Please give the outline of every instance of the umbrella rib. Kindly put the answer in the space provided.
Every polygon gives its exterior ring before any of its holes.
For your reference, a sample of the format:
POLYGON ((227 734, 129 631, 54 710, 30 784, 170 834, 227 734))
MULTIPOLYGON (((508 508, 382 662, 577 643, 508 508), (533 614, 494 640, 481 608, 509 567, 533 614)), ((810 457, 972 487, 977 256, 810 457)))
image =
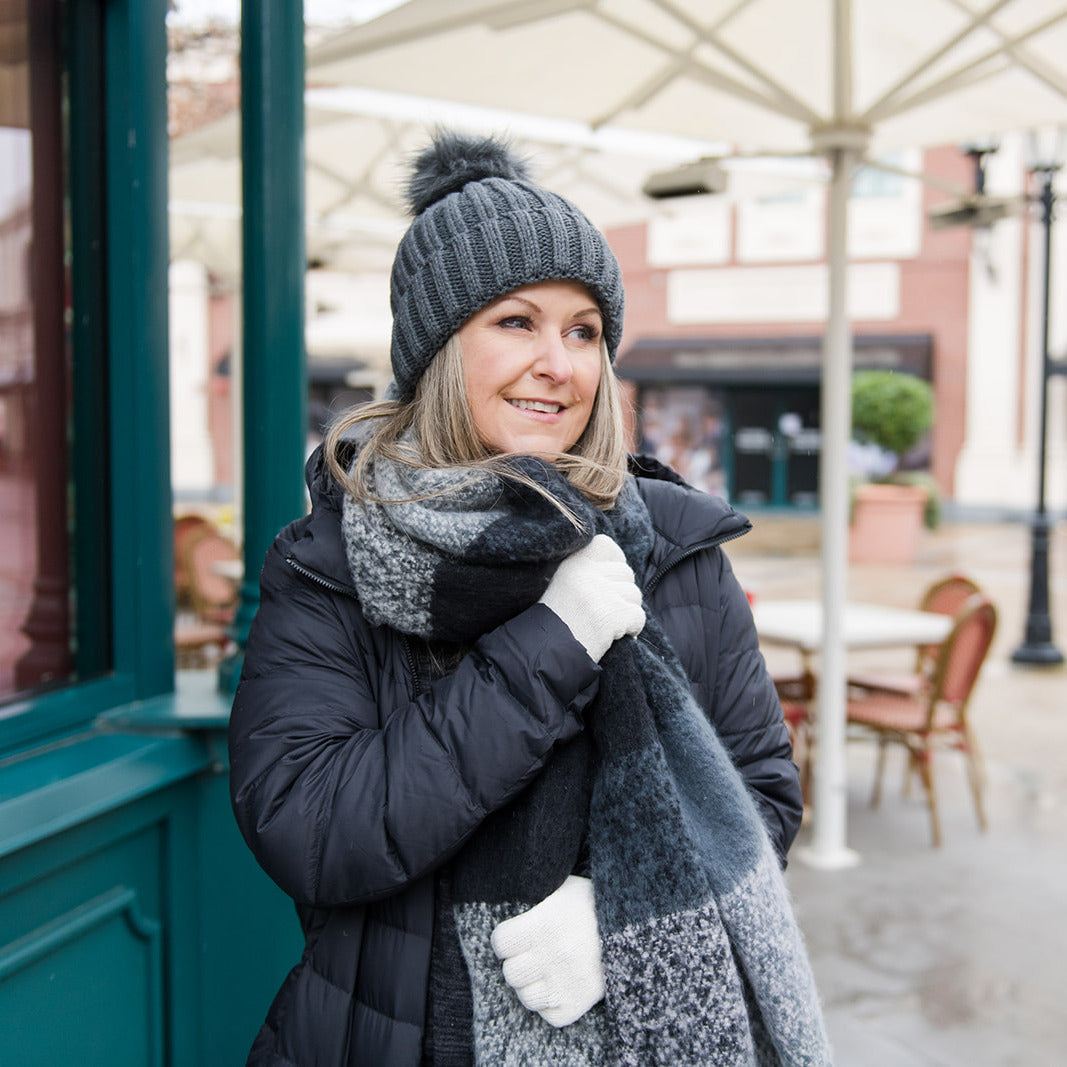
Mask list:
POLYGON ((910 69, 879 98, 869 106, 863 116, 863 120, 868 123, 876 122, 905 88, 976 30, 987 24, 993 15, 1015 0, 998 0, 984 11, 974 16, 966 26, 910 69))
POLYGON ((171 256, 174 261, 189 256, 191 258, 198 251, 202 261, 209 264, 225 263, 229 257, 225 256, 219 245, 208 236, 203 223, 199 223, 190 235, 171 256))
POLYGON ((771 112, 783 112, 800 121, 807 122, 809 117, 805 112, 790 108, 778 107, 774 101, 759 92, 696 60, 686 61, 680 58, 650 79, 614 107, 595 118, 590 124, 595 129, 608 124, 629 108, 640 106, 663 87, 677 73, 686 70, 694 77, 739 99, 745 100, 771 112))
MULTIPOLYGON (((701 39, 681 53, 639 31, 635 27, 604 10, 598 9, 594 13, 602 21, 665 53, 671 60, 665 67, 635 89, 616 105, 589 123, 594 129, 607 124, 628 109, 640 106, 658 92, 676 75, 685 70, 729 94, 772 112, 777 111, 805 123, 816 121, 818 117, 799 101, 786 94, 783 98, 773 99, 758 90, 708 66, 691 54, 697 45, 708 38, 700 26, 695 29, 701 39)), ((731 15, 751 1, 743 0, 731 15)))
POLYGON ((911 170, 870 156, 864 156, 860 161, 861 165, 917 181, 957 198, 962 199, 974 196, 974 191, 967 186, 928 172, 911 170))
POLYGON ((345 193, 319 213, 325 216, 333 214, 360 194, 390 212, 396 212, 396 205, 374 187, 371 181, 371 174, 380 163, 399 150, 400 137, 403 130, 409 128, 408 124, 398 124, 383 120, 381 124, 386 137, 385 143, 364 165, 360 174, 353 179, 334 170, 311 156, 310 152, 306 153, 306 166, 315 169, 341 186, 345 193))
POLYGON ((1047 63, 1037 57, 1012 49, 1011 53, 1016 62, 1060 96, 1067 97, 1067 82, 1054 69, 1049 67, 1047 63))
POLYGON ((834 79, 833 86, 834 108, 834 119, 837 124, 843 124, 850 121, 853 104, 853 89, 852 72, 854 60, 852 30, 852 11, 851 0, 834 0, 834 79))
POLYGON ((675 53, 675 59, 667 64, 659 71, 655 73, 607 111, 590 121, 592 128, 597 129, 609 123, 627 110, 639 108, 660 91, 677 75, 686 69, 688 65, 685 59, 675 53))
MULTIPOLYGON (((439 34, 481 23, 490 23, 496 17, 508 15, 521 5, 512 0, 490 0, 458 14, 450 13, 437 18, 430 18, 375 36, 373 32, 375 20, 355 26, 350 30, 324 42, 309 53, 308 60, 309 68, 349 59, 359 55, 434 37, 439 34)), ((591 0, 577 0, 573 6, 587 8, 591 0)), ((381 18, 391 21, 392 11, 381 18)))
POLYGON ((800 101, 793 98, 770 98, 695 59, 689 68, 691 74, 710 85, 724 90, 735 97, 751 102, 772 112, 783 114, 800 122, 811 125, 821 124, 821 118, 800 101))
POLYGON ((354 180, 350 177, 325 164, 308 154, 307 159, 307 168, 318 172, 337 184, 344 190, 351 192, 362 184, 365 174, 361 175, 354 180))
POLYGON ((901 101, 898 105, 890 109, 881 116, 883 121, 932 101, 982 82, 1003 72, 1009 64, 1006 56, 999 55, 985 58, 986 69, 962 69, 915 93, 901 101))
POLYGON ((315 213, 324 217, 336 213, 339 209, 352 202, 356 197, 361 195, 392 213, 397 212, 397 207, 371 185, 366 172, 354 180, 350 180, 326 167, 308 155, 306 161, 308 169, 316 170, 341 185, 343 192, 328 205, 315 213))
MULTIPOLYGON (((1017 50, 1021 44, 1067 18, 1067 7, 1049 18, 1014 37, 1008 38, 1002 35, 1002 45, 989 51, 928 86, 905 98, 894 106, 886 107, 880 115, 882 119, 900 114, 926 102, 998 74, 1010 63, 1009 55, 1015 56, 1021 67, 1027 65, 1018 59, 1017 50)), ((1051 86, 1060 93, 1064 93, 1064 86, 1051 86)), ((1040 77, 1039 73, 1027 67, 1033 75, 1040 77)))
MULTIPOLYGON (((990 26, 990 30, 1004 42, 1004 47, 1014 61, 1044 83, 1060 96, 1067 96, 1067 83, 1057 72, 1041 59, 1025 50, 1020 43, 1015 43, 1002 31, 995 26, 990 26)), ((1039 26, 1037 32, 1042 32, 1064 17, 1062 14, 1058 20, 1055 16, 1039 26)), ((955 6, 960 7, 960 0, 950 0, 955 6)))
POLYGON ((186 258, 190 258, 198 245, 205 246, 207 242, 201 226, 194 226, 184 240, 176 248, 172 248, 170 253, 173 262, 186 258))
MULTIPOLYGON (((762 106, 781 112, 811 125, 820 124, 823 120, 819 114, 760 67, 726 43, 718 33, 722 21, 715 27, 705 27, 677 7, 673 0, 651 0, 652 4, 673 17, 698 37, 700 41, 714 48, 750 74, 763 85, 770 95, 766 97, 756 92, 755 97, 762 102, 762 106)), ((721 74, 694 58, 695 69, 725 80, 723 86, 732 85, 731 93, 746 87, 740 83, 721 74)), ((737 13, 746 4, 739 4, 730 13, 730 17, 737 13)))
POLYGON ((551 169, 546 176, 546 185, 549 178, 554 182, 562 180, 564 175, 570 175, 574 178, 599 189, 607 196, 621 203, 628 203, 631 198, 628 191, 600 176, 586 170, 583 165, 584 159, 563 159, 558 166, 551 169))

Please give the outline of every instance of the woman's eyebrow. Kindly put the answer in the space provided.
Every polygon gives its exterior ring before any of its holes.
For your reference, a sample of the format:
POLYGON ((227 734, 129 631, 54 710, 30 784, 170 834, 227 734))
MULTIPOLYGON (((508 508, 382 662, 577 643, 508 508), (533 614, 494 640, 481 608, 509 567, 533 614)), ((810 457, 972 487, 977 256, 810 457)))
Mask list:
MULTIPOLYGON (((525 297, 512 294, 504 294, 489 303, 486 307, 494 309, 498 306, 509 301, 520 303, 539 313, 543 310, 539 304, 525 297)), ((573 313, 575 318, 592 314, 602 318, 601 310, 596 304, 573 313)))
POLYGON ((501 304, 511 301, 517 302, 523 304, 536 311, 540 312, 542 309, 534 302, 524 297, 518 296, 511 294, 504 294, 497 298, 486 306, 494 308, 501 304))

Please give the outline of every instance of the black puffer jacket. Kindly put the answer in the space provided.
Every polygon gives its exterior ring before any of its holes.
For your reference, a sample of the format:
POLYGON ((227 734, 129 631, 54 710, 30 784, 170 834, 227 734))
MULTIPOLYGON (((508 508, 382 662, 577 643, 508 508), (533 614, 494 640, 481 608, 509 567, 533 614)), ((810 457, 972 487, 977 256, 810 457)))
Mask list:
MULTIPOLYGON (((482 638, 450 675, 426 686, 415 665, 423 650, 395 631, 366 623, 349 577, 340 528, 341 491, 326 475, 317 453, 308 464, 313 513, 284 529, 268 554, 261 577, 261 606, 252 627, 230 726, 231 790, 236 817, 247 843, 270 876, 296 901, 308 947, 279 992, 250 1055, 249 1063, 306 1067, 419 1063, 434 911, 433 874, 490 812, 504 804, 538 773, 554 745, 583 729, 582 712, 596 693, 599 670, 556 615, 537 604, 482 638)), ((799 826, 801 805, 798 777, 775 691, 759 653, 747 601, 718 545, 747 531, 749 522, 721 501, 685 486, 660 465, 642 461, 638 483, 658 534, 648 572, 637 577, 689 674, 694 690, 758 802, 772 839, 783 857, 799 826)))

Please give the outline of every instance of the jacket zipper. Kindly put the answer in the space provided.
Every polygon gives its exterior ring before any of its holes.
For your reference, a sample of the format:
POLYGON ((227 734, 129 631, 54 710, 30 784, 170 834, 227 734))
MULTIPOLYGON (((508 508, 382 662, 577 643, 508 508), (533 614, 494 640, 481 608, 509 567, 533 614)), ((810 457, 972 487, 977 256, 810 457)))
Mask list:
POLYGON ((750 530, 752 526, 747 526, 732 533, 713 538, 690 547, 680 554, 670 559, 660 567, 645 584, 644 590, 646 594, 650 593, 665 575, 685 560, 702 551, 723 545, 742 536, 750 530))
POLYGON ((300 574, 315 583, 334 592, 356 599, 356 594, 352 589, 330 579, 308 568, 296 561, 292 556, 284 557, 288 565, 300 574))
POLYGON ((421 695, 421 686, 414 654, 408 635, 404 633, 400 633, 401 640, 405 654, 406 660, 412 679, 413 685, 414 697, 417 698, 421 695))
MULTIPOLYGON (((316 584, 331 591, 354 599, 358 599, 352 589, 330 579, 311 569, 306 567, 290 556, 286 558, 287 564, 299 574, 316 584)), ((411 675, 415 698, 421 695, 421 686, 414 654, 407 634, 400 633, 407 666, 411 675)))

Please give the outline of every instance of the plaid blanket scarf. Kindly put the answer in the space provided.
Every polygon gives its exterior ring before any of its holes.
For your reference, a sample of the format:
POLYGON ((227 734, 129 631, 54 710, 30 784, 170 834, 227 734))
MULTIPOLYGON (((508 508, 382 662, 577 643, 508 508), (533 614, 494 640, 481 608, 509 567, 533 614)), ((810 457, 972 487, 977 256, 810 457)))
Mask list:
MULTIPOLYGON (((831 1059, 812 974, 781 872, 755 805, 715 732, 690 693, 684 671, 651 613, 642 635, 616 642, 602 660, 602 680, 582 737, 556 750, 538 779, 504 809, 489 816, 453 862, 451 879, 452 911, 469 978, 474 1061, 483 1064, 823 1065, 831 1059), (592 875, 607 987, 606 998, 573 1025, 557 1029, 523 1007, 505 981, 489 940, 494 926, 547 896, 575 869, 592 875)), ((652 545, 651 521, 631 479, 612 511, 598 511, 549 464, 523 458, 516 467, 580 518, 579 528, 532 487, 479 471, 423 471, 378 460, 373 473, 378 496, 396 503, 346 501, 343 522, 350 568, 367 618, 430 641, 468 643, 538 600, 559 561, 603 531, 617 540, 640 575, 652 545)))

